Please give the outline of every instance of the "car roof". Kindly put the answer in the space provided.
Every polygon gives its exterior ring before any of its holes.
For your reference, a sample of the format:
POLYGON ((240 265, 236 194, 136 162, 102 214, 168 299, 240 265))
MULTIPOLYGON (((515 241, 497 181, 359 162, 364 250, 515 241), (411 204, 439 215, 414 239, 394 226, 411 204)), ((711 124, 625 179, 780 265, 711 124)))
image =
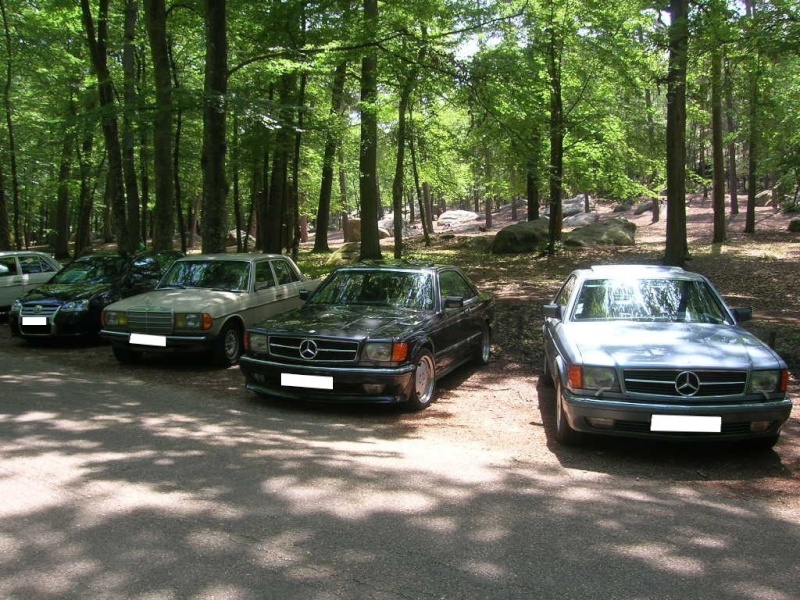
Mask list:
POLYGON ((32 250, 11 250, 9 251, 0 251, 0 257, 5 256, 31 255, 43 256, 48 258, 52 258, 52 256, 44 252, 32 250))
POLYGON ((427 262, 420 262, 401 260, 371 261, 367 260, 339 267, 339 270, 389 270, 428 271, 439 270, 447 268, 458 269, 455 266, 438 264, 427 262))
POLYGON ((250 261, 266 259, 287 258, 287 257, 281 254, 265 254, 243 253, 211 253, 207 254, 189 255, 178 260, 182 261, 203 260, 211 261, 234 260, 243 261, 241 260, 250 261))
POLYGON ((616 264, 612 265, 597 265, 584 269, 577 270, 576 273, 580 274, 584 279, 599 278, 621 278, 640 279, 644 278, 697 279, 703 279, 703 275, 689 271, 677 266, 650 265, 644 264, 616 264))

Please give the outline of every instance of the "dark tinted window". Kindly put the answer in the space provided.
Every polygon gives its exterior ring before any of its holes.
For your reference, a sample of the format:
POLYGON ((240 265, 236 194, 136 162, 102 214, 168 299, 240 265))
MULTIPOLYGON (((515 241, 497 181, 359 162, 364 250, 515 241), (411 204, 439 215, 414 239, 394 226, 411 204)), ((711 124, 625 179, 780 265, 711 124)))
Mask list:
POLYGON ((248 287, 250 268, 250 263, 244 261, 228 260, 191 260, 175 262, 158 287, 199 288, 211 288, 235 291, 246 291, 248 287))
POLYGON ((416 309, 431 309, 433 305, 433 295, 432 276, 427 273, 395 271, 342 270, 334 273, 312 297, 308 302, 314 304, 391 306, 416 309))
POLYGON ((475 296, 475 292, 467 280, 457 271, 446 271, 440 274, 440 288, 442 297, 462 297, 465 301, 475 296))

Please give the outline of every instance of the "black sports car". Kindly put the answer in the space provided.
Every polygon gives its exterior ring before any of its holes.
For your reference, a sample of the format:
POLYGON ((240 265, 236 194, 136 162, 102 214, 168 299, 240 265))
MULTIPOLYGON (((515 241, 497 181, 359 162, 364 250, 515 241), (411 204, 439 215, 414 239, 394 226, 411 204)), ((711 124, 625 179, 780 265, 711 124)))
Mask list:
POLYGON ((104 307, 120 299, 152 290, 172 263, 184 254, 178 251, 146 251, 127 258, 117 254, 94 254, 81 257, 76 259, 56 274, 46 283, 28 292, 16 300, 10 309, 9 320, 12 334, 28 339, 40 339, 50 337, 90 336, 98 333, 101 327, 100 317, 104 307))
POLYGON ((359 264, 335 270, 309 298, 304 306, 249 328, 246 338, 247 351, 240 361, 248 389, 259 394, 309 401, 388 403, 407 402, 415 411, 425 408, 434 400, 436 379, 470 360, 483 364, 489 361, 491 324, 495 302, 490 294, 479 292, 462 271, 454 266, 391 264, 359 264))

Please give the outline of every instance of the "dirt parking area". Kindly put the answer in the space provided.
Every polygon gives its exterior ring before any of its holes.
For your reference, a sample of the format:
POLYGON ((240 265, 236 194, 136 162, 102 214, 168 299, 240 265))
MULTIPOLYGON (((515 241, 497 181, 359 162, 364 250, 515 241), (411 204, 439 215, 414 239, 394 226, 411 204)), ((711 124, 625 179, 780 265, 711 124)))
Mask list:
MULTIPOLYGON (((707 274, 733 306, 754 306, 755 318, 750 328, 764 339, 771 339, 792 368, 790 392, 797 406, 774 451, 754 453, 732 445, 675 445, 598 437, 579 449, 560 447, 553 439, 553 392, 541 384, 541 304, 550 300, 570 268, 596 263, 657 261, 663 252, 665 223, 651 223, 650 215, 622 215, 638 222, 636 249, 603 249, 586 253, 573 251, 554 258, 528 256, 474 261, 454 255, 482 288, 493 292, 497 301, 492 360, 484 368, 465 367, 440 381, 438 402, 419 414, 384 408, 291 406, 283 402, 260 399, 244 390, 239 368, 213 369, 195 358, 152 358, 137 366, 119 365, 103 342, 42 344, 33 345, 11 337, 7 324, 0 325, 0 351, 43 360, 57 372, 112 375, 125 380, 143 380, 201 389, 220 400, 221 406, 238 405, 243 411, 320 411, 349 426, 374 429, 377 435, 427 436, 445 445, 451 440, 489 450, 503 449, 506 458, 524 469, 527 464, 561 473, 564 469, 581 477, 625 476, 663 482, 667 486, 714 488, 725 495, 762 501, 781 508, 800 509, 800 325, 800 268, 800 238, 784 229, 789 217, 760 208, 757 235, 741 234, 745 215, 730 220, 730 243, 714 249, 710 244, 710 209, 700 201, 688 211, 688 234, 693 257, 687 268, 707 274)), ((445 242, 455 248, 467 240, 458 236, 445 242)))

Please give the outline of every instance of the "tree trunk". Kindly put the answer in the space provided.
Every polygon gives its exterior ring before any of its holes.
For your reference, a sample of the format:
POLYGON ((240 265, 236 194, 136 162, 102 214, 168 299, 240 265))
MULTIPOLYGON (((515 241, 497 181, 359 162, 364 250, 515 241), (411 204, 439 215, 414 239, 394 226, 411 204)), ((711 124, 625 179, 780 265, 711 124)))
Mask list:
MULTIPOLYGON (((405 163, 406 129, 406 115, 413 83, 411 74, 400 92, 398 111, 396 162, 395 173, 392 190, 393 214, 394 258, 398 259, 402 258, 403 248, 403 198, 405 163)), ((415 72, 413 78, 417 78, 415 72)))
POLYGON ((123 172, 127 202, 127 212, 129 235, 132 244, 139 241, 140 227, 139 194, 135 161, 135 147, 134 122, 137 112, 135 48, 136 25, 138 18, 138 0, 127 0, 125 12, 124 41, 122 58, 124 82, 124 100, 122 146, 122 154, 123 172))
MULTIPOLYGON (((428 226, 428 215, 425 209, 423 200, 416 155, 416 146, 413 134, 409 137, 409 149, 411 154, 412 166, 412 171, 414 178, 414 184, 419 210, 419 215, 421 224, 423 231, 423 238, 426 247, 430 246, 431 242, 430 237, 431 232, 428 226)), ((410 120, 413 126, 413 115, 410 120)))
POLYGON ((548 51, 548 67, 550 82, 550 148, 549 201, 550 205, 549 218, 549 238, 547 250, 547 254, 554 254, 556 244, 561 240, 562 224, 562 205, 561 201, 563 170, 563 152, 564 124, 561 81, 561 44, 554 28, 551 27, 548 51))
POLYGON ((685 165, 686 149, 686 103, 685 98, 689 35, 687 13, 687 0, 671 0, 670 8, 671 16, 671 24, 669 28, 669 64, 667 82, 667 130, 666 141, 667 195, 667 231, 664 263, 673 266, 684 266, 687 255, 686 224, 685 165))
MULTIPOLYGON (((145 8, 148 36, 153 64, 156 106, 153 117, 154 135, 153 140, 155 203, 153 218, 153 247, 158 250, 167 250, 173 248, 175 202, 173 173, 172 130, 172 81, 169 49, 166 26, 166 8, 164 0, 145 0, 145 8)), ((213 26, 223 29, 222 40, 224 49, 224 23, 213 26)), ((209 40, 208 53, 212 45, 216 43, 209 40)), ((221 15, 224 15, 224 1, 221 15)), ((213 69, 219 68, 215 63, 213 69)), ((226 60, 223 54, 223 65, 226 60)))
MULTIPOLYGON (((180 236, 182 252, 185 252, 194 245, 188 241, 188 223, 193 220, 196 226, 196 198, 188 197, 186 204, 186 219, 183 215, 183 199, 180 172, 180 164, 184 109, 179 105, 173 108, 175 114, 174 141, 172 145, 172 174, 174 190, 174 196, 175 214, 177 218, 177 225, 180 236)), ((173 89, 177 91, 181 87, 178 75, 178 68, 175 62, 172 39, 168 37, 169 68, 172 78, 173 89)))
POLYGON ((70 183, 72 168, 72 155, 74 143, 72 132, 66 131, 63 140, 58 179, 58 185, 55 227, 56 237, 54 247, 54 258, 61 260, 69 258, 70 217, 70 183))
POLYGON ((725 224, 725 173, 723 143, 722 84, 722 49, 718 47, 712 51, 711 93, 712 113, 712 145, 713 167, 713 204, 714 214, 713 243, 723 243, 726 237, 725 224))
POLYGON ((727 130, 729 139, 728 146, 728 190, 730 198, 730 214, 735 215, 739 214, 738 197, 738 185, 736 151, 736 127, 734 119, 733 89, 733 85, 731 81, 729 64, 727 60, 725 71, 726 82, 724 86, 727 121, 727 130))
MULTIPOLYGON (((330 212, 334 175, 336 152, 339 142, 339 137, 332 122, 326 133, 326 139, 323 160, 321 184, 316 223, 316 229, 313 252, 331 252, 328 243, 328 230, 330 226, 330 212)), ((343 61, 337 65, 333 78, 331 94, 331 104, 330 115, 332 120, 338 121, 342 114, 347 63, 343 61)))
POLYGON ((215 253, 226 252, 227 222, 227 198, 228 186, 225 173, 226 139, 227 48, 226 13, 226 0, 205 0, 206 61, 204 90, 205 96, 203 149, 202 154, 203 183, 202 248, 203 253, 215 253))
POLYGON ((136 246, 136 240, 131 240, 127 226, 127 209, 124 192, 122 162, 118 123, 116 117, 114 88, 107 65, 107 32, 109 0, 99 0, 99 12, 96 31, 88 0, 81 0, 82 18, 98 86, 98 95, 102 117, 102 127, 108 160, 107 191, 106 197, 109 201, 118 251, 123 254, 133 253, 136 246))
MULTIPOLYGON (((8 154, 11 171, 11 192, 14 215, 13 219, 14 229, 14 241, 17 249, 23 249, 23 242, 21 218, 22 213, 20 203, 15 133, 11 100, 11 88, 13 79, 12 66, 13 50, 5 6, 5 2, 0 2, 0 7, 2 16, 6 46, 6 76, 3 94, 8 140, 8 154)), ((0 230, 8 227, 7 203, 4 194, 3 202, 5 209, 5 225, 0 224, 0 230)), ((1 190, 5 195, 5 183, 1 190)), ((2 218, 2 211, 0 211, 0 218, 2 218)))
MULTIPOLYGON (((378 230, 379 196, 377 173, 378 157, 377 80, 377 49, 373 47, 367 50, 367 54, 362 58, 361 81, 361 137, 359 159, 360 172, 359 177, 359 188, 361 207, 361 236, 360 259, 382 259, 378 230)), ((369 38, 373 40, 378 24, 378 0, 364 0, 364 22, 369 38)))
POLYGON ((6 198, 5 183, 2 161, 0 161, 0 251, 5 251, 11 249, 10 229, 9 224, 8 206, 6 198))
POLYGON ((529 163, 526 170, 526 187, 527 209, 527 220, 530 221, 538 220, 540 217, 539 204, 540 200, 539 193, 539 186, 540 182, 538 172, 538 160, 532 159, 529 163))
POLYGON ((266 233, 265 252, 278 254, 282 252, 285 244, 288 240, 284 233, 284 227, 286 223, 286 213, 289 206, 290 188, 288 178, 289 163, 291 158, 293 141, 292 133, 294 117, 294 90, 296 78, 293 73, 282 75, 278 90, 278 102, 281 107, 280 114, 280 126, 275 136, 275 146, 273 154, 271 178, 267 203, 266 220, 264 227, 266 233))

